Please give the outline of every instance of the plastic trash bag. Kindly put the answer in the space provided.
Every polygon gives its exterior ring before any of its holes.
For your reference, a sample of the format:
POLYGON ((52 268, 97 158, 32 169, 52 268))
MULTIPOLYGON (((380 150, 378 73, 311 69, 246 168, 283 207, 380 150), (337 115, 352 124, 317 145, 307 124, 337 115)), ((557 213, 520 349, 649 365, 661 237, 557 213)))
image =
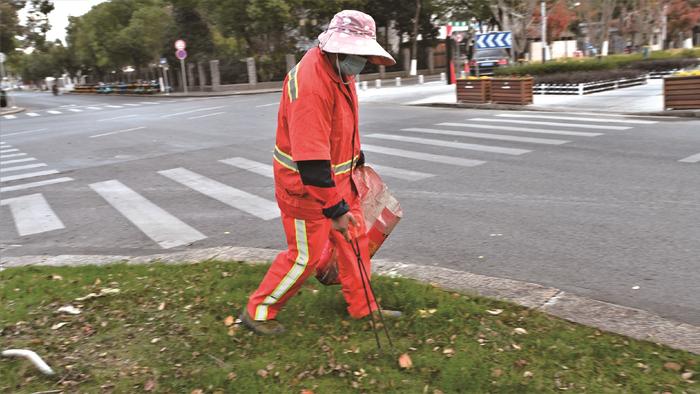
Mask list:
MULTIPOLYGON (((389 191, 386 185, 375 171, 368 165, 355 168, 353 177, 358 190, 364 217, 369 244, 370 257, 375 254, 399 222, 403 215, 399 202, 389 191)), ((316 277, 323 285, 330 285, 339 284, 339 278, 336 249, 333 240, 329 238, 316 269, 316 277)))

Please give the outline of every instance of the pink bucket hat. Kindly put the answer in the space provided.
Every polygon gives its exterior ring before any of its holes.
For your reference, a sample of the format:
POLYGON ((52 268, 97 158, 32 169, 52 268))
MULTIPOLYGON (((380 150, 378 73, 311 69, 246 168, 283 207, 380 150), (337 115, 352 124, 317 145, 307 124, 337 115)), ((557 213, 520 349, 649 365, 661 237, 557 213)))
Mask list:
POLYGON ((326 30, 318 36, 320 49, 326 52, 348 54, 363 56, 367 57, 368 61, 374 64, 389 66, 396 64, 396 62, 390 54, 385 50, 381 46, 376 40, 376 29, 374 19, 369 15, 359 11, 351 10, 343 10, 335 15, 326 30))

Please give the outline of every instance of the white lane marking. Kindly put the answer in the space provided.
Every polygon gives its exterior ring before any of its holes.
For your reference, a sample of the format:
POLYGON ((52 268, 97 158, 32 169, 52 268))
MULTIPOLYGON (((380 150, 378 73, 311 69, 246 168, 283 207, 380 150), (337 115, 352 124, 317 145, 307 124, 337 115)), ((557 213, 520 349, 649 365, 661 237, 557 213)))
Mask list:
POLYGON ((526 113, 542 113, 554 115, 560 114, 577 115, 605 116, 611 117, 638 118, 657 118, 662 119, 675 118, 677 119, 681 117, 676 116, 654 115, 636 115, 616 113, 600 112, 597 113, 593 112, 572 112, 558 111, 554 112, 540 111, 520 111, 526 113))
POLYGON ((571 142, 564 140, 539 138, 523 137, 509 135, 505 135, 482 133, 475 133, 441 129, 419 128, 407 128, 400 131, 418 132, 423 133, 443 135, 460 136, 464 137, 510 141, 530 143, 552 145, 559 145, 571 142))
POLYGON ((123 104, 126 106, 140 106, 140 104, 128 103, 123 104))
POLYGON ((0 200, 0 206, 8 205, 14 220, 17 231, 20 236, 24 236, 46 232, 66 228, 56 215, 44 197, 40 192, 35 194, 28 195, 2 200, 0 200))
POLYGON ((163 248, 170 248, 185 245, 206 238, 206 236, 142 196, 117 180, 109 180, 88 185, 142 232, 163 248))
POLYGON ((504 154, 513 155, 520 155, 530 153, 530 150, 494 146, 475 144, 463 143, 450 141, 412 137, 375 133, 377 134, 370 134, 365 136, 365 138, 375 138, 387 140, 412 143, 426 145, 436 146, 467 150, 504 154))
POLYGON ((250 160, 240 157, 233 157, 235 158, 224 159, 219 161, 225 164, 229 165, 261 175, 270 178, 274 178, 273 171, 273 166, 266 164, 250 160))
POLYGON ((690 163, 695 163, 700 162, 700 153, 689 156, 683 159, 679 160, 679 162, 690 163))
POLYGON ((47 110, 48 113, 53 114, 61 114, 62 112, 54 110, 47 110))
POLYGON ((107 105, 104 107, 111 108, 123 108, 123 106, 113 105, 107 105))
POLYGON ((22 170, 36 168, 45 167, 48 165, 44 163, 35 163, 37 164, 32 164, 16 166, 12 167, 3 167, 5 168, 0 167, 0 173, 5 172, 18 171, 22 170))
POLYGON ((20 150, 18 149, 15 148, 11 149, 6 149, 0 150, 0 153, 6 153, 17 152, 20 150))
POLYGON ((2 141, 0 141, 0 145, 6 145, 7 143, 8 142, 2 141))
POLYGON ((130 128, 128 129, 118 130, 110 132, 99 134, 89 136, 89 138, 96 138, 115 134, 133 131, 143 129, 146 127, 144 126, 139 126, 141 127, 130 128))
POLYGON ((541 129, 506 126, 501 126, 484 124, 456 123, 444 122, 436 125, 440 126, 461 127, 470 128, 494 130, 516 131, 533 133, 561 135, 587 137, 594 137, 604 135, 603 133, 582 132, 578 132, 562 130, 555 130, 541 129))
POLYGON ((124 116, 120 116, 111 118, 106 118, 97 120, 97 122, 100 122, 113 120, 127 118, 131 117, 135 117, 138 115, 122 115, 124 116))
POLYGON ((10 136, 27 134, 44 131, 48 129, 46 128, 43 128, 39 129, 29 130, 17 132, 5 134, 2 135, 5 137, 10 136))
POLYGON ((24 153, 13 153, 15 154, 3 155, 2 154, 2 158, 9 158, 14 157, 25 156, 28 154, 24 153))
POLYGON ((374 164, 368 164, 368 166, 376 170, 379 175, 401 179, 408 181, 416 181, 436 176, 432 174, 415 171, 374 164))
POLYGON ((226 112, 215 112, 217 113, 213 113, 196 116, 192 117, 188 117, 187 119, 189 120, 201 118, 212 116, 221 115, 219 114, 223 114, 226 112))
POLYGON ((26 179, 30 178, 43 176, 57 174, 60 172, 56 170, 47 170, 45 171, 41 171, 21 174, 3 177, 0 177, 0 182, 7 182, 17 180, 26 179))
POLYGON ((27 112, 26 115, 32 117, 40 116, 40 114, 33 112, 27 112))
POLYGON ((273 102, 275 103, 270 103, 261 105, 257 105, 256 108, 268 107, 269 106, 279 105, 279 103, 277 102, 273 102))
POLYGON ((17 117, 14 115, 4 115, 4 118, 10 120, 10 119, 14 119, 17 117))
POLYGON ((595 118, 570 117, 564 116, 559 116, 519 114, 497 114, 496 116, 500 117, 523 118, 538 118, 543 119, 564 120, 577 121, 600 122, 620 123, 641 124, 655 124, 659 122, 655 121, 642 120, 622 119, 614 119, 597 117, 595 118))
POLYGON ((486 163, 486 161, 466 159, 458 157, 446 156, 405 150, 372 145, 364 144, 363 143, 362 148, 364 151, 414 159, 440 163, 468 167, 474 167, 486 163))
POLYGON ((139 102, 142 104, 156 105, 159 103, 157 102, 139 102))
POLYGON ((572 123, 548 122, 543 122, 523 120, 497 119, 485 118, 471 118, 470 121, 494 122, 505 123, 511 123, 533 125, 560 126, 567 127, 571 127, 593 129, 616 130, 627 130, 633 128, 630 126, 611 126, 595 125, 591 125, 572 123))
POLYGON ((73 181, 75 179, 68 177, 62 177, 60 178, 55 178, 46 180, 17 185, 5 187, 0 187, 0 192, 9 192, 19 190, 23 190, 31 188, 60 183, 73 181))
POLYGON ((70 108, 67 110, 74 112, 82 112, 82 110, 80 109, 70 108))
POLYGON ((159 171, 158 173, 194 190, 219 201, 234 208, 248 213, 264 220, 268 220, 276 218, 280 216, 280 211, 276 203, 232 187, 183 168, 175 168, 169 170, 159 171))
POLYGON ((217 109, 223 108, 226 106, 218 106, 216 107, 212 107, 196 109, 188 111, 181 112, 164 115, 161 116, 161 118, 166 118, 174 116, 197 112, 212 110, 217 109))
POLYGON ((0 165, 5 164, 11 164, 25 162, 31 161, 35 161, 37 159, 33 158, 25 158, 21 159, 10 160, 4 161, 0 161, 0 165))
POLYGON ((86 109, 95 110, 102 110, 102 108, 91 106, 85 108, 88 108, 86 109))

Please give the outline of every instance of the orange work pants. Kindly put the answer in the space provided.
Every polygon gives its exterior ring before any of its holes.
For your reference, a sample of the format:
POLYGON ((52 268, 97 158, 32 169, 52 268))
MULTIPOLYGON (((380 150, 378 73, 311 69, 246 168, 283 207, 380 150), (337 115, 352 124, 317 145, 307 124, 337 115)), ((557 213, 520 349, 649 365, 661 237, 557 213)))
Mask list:
MULTIPOLYGON (((313 274, 330 237, 336 245, 339 275, 343 295, 348 305, 347 309, 350 316, 354 318, 362 318, 370 313, 368 306, 356 256, 351 246, 338 231, 332 230, 331 219, 303 220, 292 217, 282 212, 282 219, 288 246, 287 250, 279 254, 273 262, 256 291, 250 296, 247 308, 248 314, 255 320, 259 321, 273 319, 288 300, 297 293, 306 279, 313 274)), ((354 237, 358 241, 363 264, 368 275, 370 275, 370 256, 364 220, 359 199, 355 199, 350 211, 358 223, 359 228, 353 229, 354 237)), ((367 284, 367 290, 372 311, 377 309, 376 304, 367 284)))

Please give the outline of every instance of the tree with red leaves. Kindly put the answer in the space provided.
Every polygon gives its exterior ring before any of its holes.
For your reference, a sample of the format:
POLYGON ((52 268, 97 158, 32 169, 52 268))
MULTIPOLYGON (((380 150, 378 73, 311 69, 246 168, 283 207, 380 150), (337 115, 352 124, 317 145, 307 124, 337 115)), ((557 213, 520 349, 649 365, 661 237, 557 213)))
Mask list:
POLYGON ((681 46, 683 40, 691 36, 693 28, 700 22, 700 1, 686 0, 670 0, 668 6, 667 12, 668 28, 668 33, 667 40, 676 42, 676 46, 681 46))

